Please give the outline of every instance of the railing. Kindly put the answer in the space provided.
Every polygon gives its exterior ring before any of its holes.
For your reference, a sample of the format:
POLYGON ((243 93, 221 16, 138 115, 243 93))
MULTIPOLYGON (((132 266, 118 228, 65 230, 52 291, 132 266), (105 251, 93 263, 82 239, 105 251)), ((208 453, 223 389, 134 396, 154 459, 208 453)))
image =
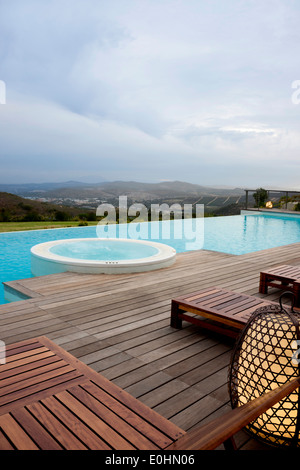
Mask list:
POLYGON ((246 404, 232 410, 208 423, 207 424, 188 432, 165 450, 212 450, 224 443, 225 448, 232 450, 236 448, 233 439, 234 435, 266 411, 295 390, 299 388, 300 384, 300 376, 271 391, 251 401, 246 404))
MULTIPOLYGON (((281 197, 285 197, 286 201, 285 202, 285 210, 287 210, 288 204, 289 195, 293 195, 298 194, 300 195, 300 191, 290 190, 278 190, 268 189, 267 191, 269 195, 273 193, 278 193, 282 195, 281 197)), ((245 209, 246 210, 248 209, 249 201, 249 193, 255 193, 259 190, 257 189, 245 189, 246 196, 245 209)), ((260 209, 258 206, 256 209, 256 207, 253 209, 260 210, 260 209)))

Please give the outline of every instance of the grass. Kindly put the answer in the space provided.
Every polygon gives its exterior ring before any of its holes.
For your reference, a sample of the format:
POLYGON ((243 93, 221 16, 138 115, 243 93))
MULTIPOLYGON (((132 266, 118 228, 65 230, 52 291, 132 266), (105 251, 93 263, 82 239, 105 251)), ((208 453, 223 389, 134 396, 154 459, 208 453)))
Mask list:
MULTIPOLYGON (((18 231, 36 230, 47 229, 53 229, 71 227, 79 227, 79 221, 70 221, 54 222, 40 221, 38 222, 0 222, 0 233, 18 231)), ((97 221, 93 222, 87 222, 88 225, 97 225, 97 221)))

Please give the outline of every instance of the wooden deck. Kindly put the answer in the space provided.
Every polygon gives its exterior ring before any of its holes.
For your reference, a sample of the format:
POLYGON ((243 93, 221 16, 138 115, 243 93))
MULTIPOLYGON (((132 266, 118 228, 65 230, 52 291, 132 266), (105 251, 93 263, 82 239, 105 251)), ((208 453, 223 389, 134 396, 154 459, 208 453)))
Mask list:
MULTIPOLYGON (((280 264, 300 266, 300 243, 240 256, 235 256, 209 251, 189 252, 177 255, 176 263, 171 268, 145 273, 118 275, 86 275, 67 273, 17 281, 8 283, 9 287, 33 298, 0 306, 0 339, 9 344, 39 336, 46 336, 86 364, 184 430, 190 430, 225 412, 230 408, 227 387, 227 374, 233 343, 231 339, 207 332, 194 325, 184 322, 182 331, 170 327, 171 299, 207 287, 216 285, 230 290, 276 301, 281 293, 276 289, 269 289, 268 295, 259 294, 259 272, 280 264)), ((258 449, 262 446, 242 431, 238 436, 237 443, 240 449, 258 449)))

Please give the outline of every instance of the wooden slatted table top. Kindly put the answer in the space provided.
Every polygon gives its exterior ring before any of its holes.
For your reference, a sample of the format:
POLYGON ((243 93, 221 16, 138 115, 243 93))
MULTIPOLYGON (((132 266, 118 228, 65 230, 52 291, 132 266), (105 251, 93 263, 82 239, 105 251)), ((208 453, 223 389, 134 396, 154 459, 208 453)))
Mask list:
POLYGON ((0 365, 0 450, 8 449, 29 450, 33 449, 52 450, 58 449, 73 450, 77 449, 128 450, 136 449, 153 450, 164 449, 186 433, 179 428, 124 391, 45 337, 39 337, 10 345, 6 347, 6 359, 4 364, 0 365))
POLYGON ((270 269, 262 271, 262 274, 265 274, 270 275, 275 278, 277 277, 292 281, 299 279, 300 281, 300 268, 297 266, 285 265, 281 265, 270 269))
POLYGON ((232 326, 240 328, 246 324, 251 314, 258 308, 272 304, 273 302, 256 297, 238 293, 216 287, 211 287, 173 299, 172 302, 176 303, 180 309, 201 315, 211 319, 220 321, 232 326))

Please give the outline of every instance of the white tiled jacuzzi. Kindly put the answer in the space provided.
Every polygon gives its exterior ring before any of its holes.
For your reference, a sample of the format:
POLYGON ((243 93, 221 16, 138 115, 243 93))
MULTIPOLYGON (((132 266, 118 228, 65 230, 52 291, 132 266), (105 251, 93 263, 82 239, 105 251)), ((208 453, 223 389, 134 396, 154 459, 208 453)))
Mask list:
POLYGON ((174 264, 176 257, 176 250, 168 245, 150 241, 125 239, 95 238, 83 238, 81 239, 71 239, 52 241, 36 245, 31 248, 31 271, 34 276, 39 276, 69 271, 81 273, 98 273, 115 274, 141 272, 164 268, 174 264))

